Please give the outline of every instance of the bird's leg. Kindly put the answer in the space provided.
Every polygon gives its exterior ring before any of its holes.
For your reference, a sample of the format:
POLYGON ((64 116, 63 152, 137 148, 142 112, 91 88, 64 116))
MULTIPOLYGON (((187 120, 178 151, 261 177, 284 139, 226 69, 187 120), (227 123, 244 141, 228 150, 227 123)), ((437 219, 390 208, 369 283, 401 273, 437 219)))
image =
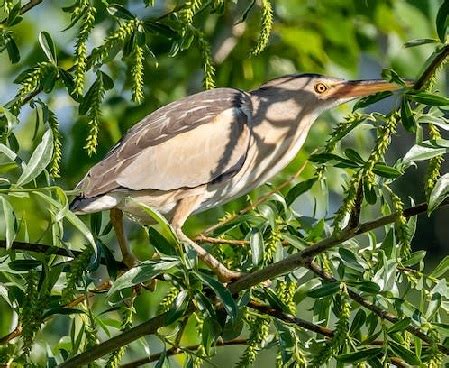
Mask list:
POLYGON ((132 253, 127 242, 124 230, 123 221, 123 213, 120 209, 116 208, 112 208, 110 211, 110 217, 121 251, 123 259, 123 263, 130 269, 138 264, 138 260, 132 253))
POLYGON ((174 214, 171 220, 171 225, 175 231, 177 236, 180 241, 189 245, 194 249, 198 256, 217 276, 221 282, 230 282, 238 279, 242 276, 242 272, 230 270, 227 268, 201 246, 196 243, 183 233, 182 226, 191 212, 193 205, 196 204, 196 197, 188 197, 178 201, 178 203, 174 214))

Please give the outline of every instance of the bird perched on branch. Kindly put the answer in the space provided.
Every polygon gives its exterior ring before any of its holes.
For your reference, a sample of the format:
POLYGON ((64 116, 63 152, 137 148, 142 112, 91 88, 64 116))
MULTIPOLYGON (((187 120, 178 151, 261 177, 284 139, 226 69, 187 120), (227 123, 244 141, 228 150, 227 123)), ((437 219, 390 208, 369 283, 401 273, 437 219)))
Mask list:
POLYGON ((270 81, 250 93, 232 88, 218 88, 198 93, 171 103, 156 110, 130 129, 119 143, 114 146, 104 159, 91 168, 77 187, 81 193, 71 204, 71 209, 78 214, 92 213, 111 209, 111 218, 125 262, 128 266, 132 266, 136 261, 127 244, 123 228, 123 211, 145 223, 151 223, 151 219, 138 203, 154 208, 166 217, 178 236, 179 240, 192 246, 204 262, 213 269, 222 281, 229 281, 240 276, 240 272, 227 269, 203 248, 189 239, 182 231, 182 227, 188 216, 222 204, 234 198, 241 196, 265 182, 284 168, 295 156, 300 149, 314 121, 323 111, 355 98, 398 89, 398 85, 381 80, 368 80, 350 81, 313 74, 287 75, 270 81))

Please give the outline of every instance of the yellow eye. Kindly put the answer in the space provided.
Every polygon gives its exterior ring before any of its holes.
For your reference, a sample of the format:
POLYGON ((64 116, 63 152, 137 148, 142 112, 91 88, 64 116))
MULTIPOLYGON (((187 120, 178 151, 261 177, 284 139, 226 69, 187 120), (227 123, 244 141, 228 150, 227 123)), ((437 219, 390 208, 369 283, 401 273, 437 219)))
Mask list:
POLYGON ((317 93, 321 94, 325 92, 328 88, 325 84, 321 83, 317 83, 314 87, 314 89, 317 93))

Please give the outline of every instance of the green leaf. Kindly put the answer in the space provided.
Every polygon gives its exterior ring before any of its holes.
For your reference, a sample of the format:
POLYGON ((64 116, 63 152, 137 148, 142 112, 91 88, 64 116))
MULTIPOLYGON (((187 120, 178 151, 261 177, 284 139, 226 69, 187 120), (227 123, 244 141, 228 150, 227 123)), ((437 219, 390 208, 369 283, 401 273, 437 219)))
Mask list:
POLYGON ((285 197, 286 202, 289 207, 298 197, 306 192, 312 188, 316 181, 316 178, 312 178, 301 182, 297 184, 292 188, 289 190, 285 197))
POLYGON ((415 133, 416 131, 416 122, 413 115, 409 102, 406 98, 403 98, 401 106, 401 120, 404 127, 408 132, 415 133))
POLYGON ((179 260, 172 258, 164 258, 158 261, 146 261, 131 269, 122 274, 119 278, 117 278, 110 290, 108 292, 108 296, 112 295, 115 292, 150 280, 156 276, 178 265, 179 264, 179 260))
POLYGON ((348 267, 354 270, 359 272, 363 272, 365 271, 364 267, 360 264, 355 254, 348 249, 342 247, 338 250, 341 257, 341 261, 348 267))
POLYGON ((220 335, 222 331, 221 327, 217 320, 210 317, 207 317, 204 321, 203 325, 202 334, 202 345, 204 346, 206 354, 209 356, 211 355, 211 348, 215 343, 216 340, 220 335))
POLYGON ((57 63, 57 55, 56 48, 52 39, 49 33, 47 32, 41 32, 39 35, 39 39, 40 45, 42 49, 47 57, 49 61, 56 65, 57 63))
POLYGON ((28 271, 36 268, 42 265, 42 262, 37 260, 28 259, 26 260, 18 260, 12 261, 8 263, 8 267, 12 270, 19 271, 28 271))
POLYGON ((354 106, 352 111, 354 112, 359 109, 366 107, 384 99, 393 95, 393 93, 389 91, 383 91, 385 92, 380 92, 373 95, 361 98, 360 98, 354 106))
POLYGON ((10 60, 13 64, 17 63, 20 59, 20 52, 14 39, 11 35, 7 34, 4 40, 6 49, 10 60))
POLYGON ((168 242, 166 238, 161 235, 155 228, 150 226, 149 228, 148 226, 148 232, 150 243, 157 251, 163 254, 170 255, 176 255, 176 249, 168 242))
POLYGON ((130 20, 135 19, 135 16, 124 7, 118 4, 112 4, 107 7, 107 11, 112 15, 126 20, 130 20))
POLYGON ((307 295, 312 298, 317 299, 332 295, 336 293, 340 290, 340 282, 328 282, 330 283, 326 283, 319 287, 314 289, 307 292, 307 295))
POLYGON ((264 242, 263 237, 259 230, 254 228, 251 232, 250 236, 250 240, 251 256, 253 265, 258 265, 261 260, 262 260, 264 251, 264 242))
POLYGON ((407 317, 402 319, 397 322, 387 330, 388 335, 389 334, 393 334, 397 332, 403 331, 410 325, 412 321, 411 318, 407 317))
POLYGON ((339 363, 346 364, 352 364, 350 365, 360 362, 365 361, 374 357, 382 353, 383 348, 372 348, 368 349, 365 349, 350 353, 338 355, 336 359, 339 363))
POLYGON ((431 106, 448 106, 449 104, 449 98, 432 94, 421 92, 417 92, 419 93, 411 93, 407 94, 407 97, 421 104, 431 106))
POLYGON ((445 43, 446 39, 446 34, 448 25, 449 7, 449 0, 444 0, 438 11, 436 18, 436 27, 438 36, 442 43, 445 43))
POLYGON ((385 178, 390 179, 395 179, 402 175, 402 173, 398 170, 392 167, 380 163, 376 163, 373 169, 373 172, 378 175, 385 178))
POLYGON ((430 195, 427 214, 431 214, 449 195, 449 173, 446 173, 437 180, 430 195))
POLYGON ((10 249, 14 241, 15 235, 15 226, 16 220, 13 208, 9 202, 5 197, 1 196, 0 195, 0 199, 2 207, 5 230, 6 249, 10 249))
POLYGON ((412 253, 412 255, 406 260, 402 262, 403 266, 408 267, 412 266, 422 261, 424 258, 426 254, 426 251, 419 251, 412 253))
POLYGON ((427 143, 417 144, 412 147, 405 155, 403 159, 403 164, 408 167, 412 162, 423 161, 428 160, 434 157, 438 156, 447 152, 447 149, 443 147, 436 147, 431 145, 427 143))
POLYGON ((435 39, 425 38, 423 39, 418 39, 409 41, 404 44, 405 49, 406 48, 409 48, 431 43, 435 43, 439 42, 439 41, 435 39))
POLYGON ((361 291, 366 292, 372 294, 377 294, 380 290, 380 288, 378 284, 372 281, 365 280, 363 281, 347 281, 348 285, 353 286, 360 290, 361 291))
POLYGON ((236 318, 238 313, 238 309, 235 301, 232 297, 231 292, 226 288, 218 281, 199 271, 195 271, 196 275, 213 290, 222 301, 225 309, 231 318, 234 319, 236 318))
POLYGON ((395 70, 391 69, 383 69, 381 74, 383 78, 391 82, 396 83, 402 86, 405 86, 406 84, 404 80, 399 76, 395 70))
POLYGON ((160 227, 160 233, 171 245, 175 247, 178 243, 177 238, 171 227, 168 222, 157 210, 153 209, 146 205, 135 200, 136 199, 129 198, 128 200, 136 204, 147 214, 156 221, 156 222, 160 227))
POLYGON ((421 366, 421 360, 410 350, 399 344, 393 340, 389 340, 389 346, 393 351, 395 353, 407 363, 412 365, 413 366, 421 366))
POLYGON ((52 158, 53 148, 53 136, 51 130, 47 130, 42 137, 42 140, 36 148, 32 154, 31 158, 24 168, 22 174, 15 185, 22 186, 28 183, 33 180, 47 167, 50 162, 52 158))
POLYGON ((449 256, 445 256, 440 262, 434 269, 430 274, 431 277, 439 278, 443 276, 449 269, 449 256))
POLYGON ((72 308, 60 306, 52 308, 51 308, 47 310, 43 313, 42 318, 46 318, 52 315, 58 314, 59 315, 64 315, 81 314, 85 314, 86 312, 82 310, 76 308, 72 308))

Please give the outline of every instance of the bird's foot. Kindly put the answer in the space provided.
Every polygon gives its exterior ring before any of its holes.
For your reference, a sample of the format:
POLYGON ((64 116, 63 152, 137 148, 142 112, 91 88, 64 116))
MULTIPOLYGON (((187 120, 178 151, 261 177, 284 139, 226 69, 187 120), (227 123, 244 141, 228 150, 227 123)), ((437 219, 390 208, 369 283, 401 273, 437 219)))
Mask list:
POLYGON ((179 229, 177 232, 178 239, 192 247, 196 251, 198 258, 202 260, 217 276, 220 282, 224 283, 228 283, 240 279, 244 274, 243 272, 230 270, 225 266, 206 250, 204 248, 193 241, 188 237, 179 229))
POLYGON ((122 254, 123 258, 123 262, 129 270, 135 267, 140 263, 138 259, 131 253, 124 253, 122 254))

